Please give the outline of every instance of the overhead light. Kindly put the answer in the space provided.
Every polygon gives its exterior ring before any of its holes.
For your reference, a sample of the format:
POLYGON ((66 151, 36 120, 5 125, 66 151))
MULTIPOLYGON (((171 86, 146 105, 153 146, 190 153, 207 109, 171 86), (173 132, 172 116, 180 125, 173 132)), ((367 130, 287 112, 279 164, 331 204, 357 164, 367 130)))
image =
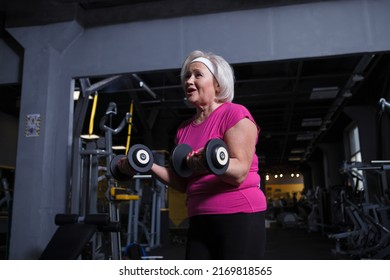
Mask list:
POLYGON ((297 136, 296 140, 299 141, 305 140, 309 140, 313 139, 313 134, 307 133, 308 134, 303 134, 297 135, 297 136))
POLYGON ((301 125, 302 127, 315 126, 320 126, 322 123, 322 119, 320 118, 304 118, 302 121, 301 125))
POLYGON ((293 155, 294 154, 304 153, 305 151, 305 149, 301 148, 295 148, 297 149, 293 149, 290 151, 293 155))
POLYGON ((289 157, 288 160, 291 161, 299 161, 303 158, 299 157, 289 157))
POLYGON ((339 91, 339 88, 337 87, 320 87, 318 88, 313 88, 311 94, 310 98, 311 100, 322 99, 331 99, 336 97, 339 91))

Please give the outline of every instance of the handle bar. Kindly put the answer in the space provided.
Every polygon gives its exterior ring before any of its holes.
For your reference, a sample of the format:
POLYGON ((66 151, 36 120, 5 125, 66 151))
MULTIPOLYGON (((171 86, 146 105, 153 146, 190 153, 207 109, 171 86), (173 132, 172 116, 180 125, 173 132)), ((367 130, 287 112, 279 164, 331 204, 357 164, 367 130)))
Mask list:
POLYGON ((122 120, 118 127, 114 129, 106 125, 107 120, 113 115, 116 115, 117 113, 117 107, 116 103, 112 102, 110 102, 107 109, 105 114, 102 118, 99 125, 101 130, 106 132, 111 130, 112 134, 118 134, 125 126, 129 121, 131 115, 128 111, 125 116, 122 120))

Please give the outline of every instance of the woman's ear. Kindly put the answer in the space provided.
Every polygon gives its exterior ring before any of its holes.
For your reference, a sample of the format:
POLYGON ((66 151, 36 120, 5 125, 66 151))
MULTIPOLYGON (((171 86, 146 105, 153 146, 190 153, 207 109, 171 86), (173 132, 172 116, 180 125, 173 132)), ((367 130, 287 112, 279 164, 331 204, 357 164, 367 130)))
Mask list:
POLYGON ((216 82, 215 85, 216 94, 219 94, 221 90, 220 86, 218 82, 216 82))

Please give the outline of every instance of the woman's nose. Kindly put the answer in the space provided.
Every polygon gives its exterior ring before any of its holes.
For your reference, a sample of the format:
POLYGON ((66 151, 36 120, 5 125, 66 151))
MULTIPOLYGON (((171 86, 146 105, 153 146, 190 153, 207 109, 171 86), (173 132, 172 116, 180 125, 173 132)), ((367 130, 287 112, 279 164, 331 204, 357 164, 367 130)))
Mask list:
POLYGON ((186 84, 193 84, 194 76, 195 75, 190 75, 192 76, 188 76, 186 82, 186 84))

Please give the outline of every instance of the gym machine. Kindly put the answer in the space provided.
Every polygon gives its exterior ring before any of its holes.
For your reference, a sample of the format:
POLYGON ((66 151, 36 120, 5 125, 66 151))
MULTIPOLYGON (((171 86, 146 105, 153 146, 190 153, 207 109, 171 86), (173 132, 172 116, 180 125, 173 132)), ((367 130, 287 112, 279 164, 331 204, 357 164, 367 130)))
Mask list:
POLYGON ((334 254, 358 258, 362 258, 381 259, 390 257, 390 221, 389 217, 390 211, 390 207, 383 205, 371 203, 357 203, 353 201, 353 196, 347 194, 346 190, 341 190, 340 195, 340 205, 342 205, 342 211, 345 215, 344 219, 345 223, 345 231, 328 235, 329 238, 336 240, 336 247, 332 250, 334 254))
POLYGON ((0 254, 6 258, 3 259, 7 259, 8 255, 9 242, 10 238, 10 231, 12 212, 11 214, 12 206, 12 190, 9 181, 7 177, 2 177, 2 171, 0 168, 0 176, 1 180, 0 185, 0 232, 5 238, 1 240, 0 247, 0 254))
MULTIPOLYGON (((79 79, 80 93, 79 99, 75 105, 73 132, 73 143, 72 174, 68 192, 68 202, 64 214, 56 214, 55 223, 59 226, 42 254, 40 259, 72 259, 76 258, 103 259, 121 259, 120 225, 117 206, 116 202, 112 199, 110 190, 116 186, 109 171, 109 163, 113 157, 112 146, 112 135, 120 132, 129 121, 129 112, 116 129, 107 126, 107 121, 116 115, 116 103, 110 103, 103 118, 100 122, 100 127, 105 136, 96 140, 83 141, 80 137, 89 103, 89 97, 94 94, 90 125, 90 135, 97 102, 98 91, 122 76, 113 76, 91 85, 89 79, 79 79), (102 196, 98 186, 104 179, 107 184, 107 192, 102 196), (72 236, 74 237, 66 249, 61 245, 72 236), (82 254, 87 248, 90 253, 82 254), (105 162, 105 166, 100 166, 100 162, 105 162), (77 219, 69 218, 76 215, 77 219), (100 176, 102 170, 106 173, 100 176)), ((73 89, 76 81, 72 79, 73 89)))
POLYGON ((4 204, 6 206, 7 212, 11 209, 11 201, 12 197, 11 196, 11 192, 7 178, 1 178, 0 190, 4 195, 0 200, 0 209, 2 209, 4 204))
POLYGON ((104 133, 104 138, 94 141, 90 141, 80 146, 79 154, 80 162, 80 178, 74 178, 74 183, 80 186, 79 191, 74 194, 78 196, 77 214, 57 214, 55 218, 55 223, 59 226, 57 230, 39 259, 74 259, 81 256, 85 258, 96 259, 121 259, 120 217, 117 202, 113 197, 115 193, 115 184, 109 171, 109 164, 113 156, 112 148, 112 135, 120 132, 128 122, 129 117, 128 113, 116 129, 107 126, 107 121, 117 113, 115 103, 110 103, 105 114, 100 122, 100 128, 104 133), (99 194, 98 182, 107 179, 107 189, 104 197, 100 199, 99 194), (98 166, 101 159, 106 163, 106 167, 98 166), (101 170, 105 171, 104 176, 98 176, 101 170), (88 247, 89 254, 83 254, 83 251, 88 247))
MULTIPOLYGON (((390 170, 390 160, 373 160, 369 163, 357 162, 344 162, 340 170, 340 172, 348 175, 352 189, 348 193, 344 187, 340 191, 339 200, 340 210, 343 215, 342 219, 346 227, 345 231, 328 235, 329 238, 336 240, 336 248, 332 251, 336 254, 361 258, 382 259, 390 257, 390 206, 382 202, 372 203, 368 201, 368 196, 364 196, 367 190, 366 177, 366 173, 369 172, 378 174, 382 187, 382 196, 386 197, 387 184, 386 171, 390 170), (358 182, 362 182, 359 188, 358 182)), ((379 102, 378 118, 380 119, 385 111, 390 109, 390 104, 383 97, 379 102)))
POLYGON ((165 201, 165 194, 166 186, 151 177, 151 175, 144 175, 138 174, 133 177, 135 193, 139 196, 139 199, 129 201, 128 212, 128 219, 126 237, 126 243, 128 247, 134 244, 139 244, 146 253, 161 246, 161 224, 162 222, 161 211, 164 207, 165 201), (147 185, 146 180, 150 185, 146 188, 145 186, 147 185))
POLYGON ((119 226, 116 222, 111 222, 108 214, 91 214, 84 216, 79 216, 75 214, 57 214, 55 218, 55 224, 59 226, 54 235, 39 258, 41 260, 72 260, 80 257, 83 259, 96 259, 96 252, 94 249, 94 243, 89 243, 93 237, 97 232, 104 233, 113 231, 117 232, 119 230, 119 226))

